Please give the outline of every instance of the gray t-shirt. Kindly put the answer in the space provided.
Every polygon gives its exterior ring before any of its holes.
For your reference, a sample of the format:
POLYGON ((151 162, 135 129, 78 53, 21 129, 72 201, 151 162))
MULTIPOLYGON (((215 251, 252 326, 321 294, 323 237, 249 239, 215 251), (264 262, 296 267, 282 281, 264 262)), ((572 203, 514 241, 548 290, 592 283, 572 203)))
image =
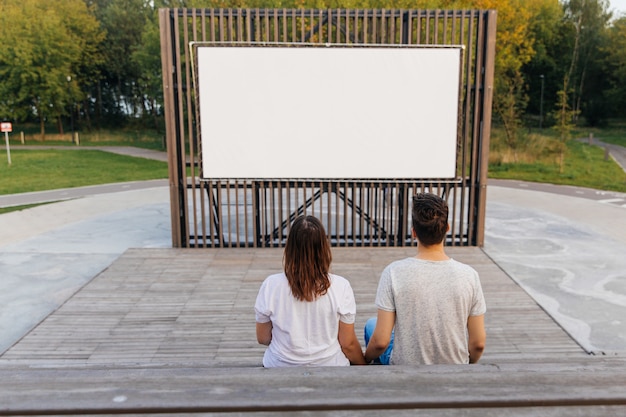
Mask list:
POLYGON ((376 297, 376 304, 379 309, 396 312, 395 333, 391 364, 469 364, 467 321, 470 316, 478 316, 486 313, 486 306, 478 274, 473 268, 452 259, 441 261, 427 261, 414 258, 408 258, 391 263, 385 268, 381 276, 376 297))

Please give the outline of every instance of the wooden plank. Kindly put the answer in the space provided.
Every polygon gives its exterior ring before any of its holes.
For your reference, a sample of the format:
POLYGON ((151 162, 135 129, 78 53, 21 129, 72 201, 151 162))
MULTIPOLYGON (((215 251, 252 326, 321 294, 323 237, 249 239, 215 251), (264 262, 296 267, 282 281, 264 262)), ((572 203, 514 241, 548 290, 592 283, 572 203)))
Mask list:
POLYGON ((233 367, 217 368, 210 366, 141 368, 134 367, 118 368, 0 369, 0 415, 170 413, 281 411, 388 410, 511 409, 536 407, 534 415, 546 415, 551 407, 619 407, 622 411, 626 405, 626 377, 624 360, 589 359, 566 365, 527 364, 454 366, 444 365, 399 368, 383 366, 269 369, 233 367))
MULTIPOLYGON (((383 410, 393 410, 394 415, 465 415, 475 416, 540 415, 622 415, 626 409, 626 358, 588 356, 538 305, 478 248, 451 247, 449 255, 478 269, 487 301, 488 348, 479 365, 453 366, 263 369, 260 364, 264 348, 255 342, 253 305, 259 285, 266 276, 281 269, 282 249, 130 249, 0 358, 0 415, 117 414, 266 412, 298 412, 325 415, 341 409, 343 415, 377 415, 383 410)), ((381 271, 390 261, 415 254, 415 248, 333 248, 333 271, 351 280, 357 302, 357 329, 376 313, 374 296, 381 271)))
MULTIPOLYGON (((180 360, 201 362, 210 359, 215 366, 239 361, 241 365, 260 366, 264 347, 256 344, 253 306, 259 286, 265 277, 282 269, 282 248, 242 249, 133 249, 128 251, 14 346, 0 356, 0 365, 9 363, 32 364, 85 364, 136 363, 148 364, 175 363, 180 360)), ((487 348, 481 361, 485 363, 502 363, 537 357, 552 357, 557 362, 560 358, 585 357, 586 353, 533 300, 478 248, 450 247, 447 252, 456 259, 471 264, 480 274, 487 303, 486 327, 488 335, 487 348)), ((393 260, 414 255, 415 248, 334 248, 332 271, 349 279, 353 287, 357 304, 356 334, 364 345, 362 331, 366 320, 376 315, 374 300, 380 274, 385 266, 393 260)))

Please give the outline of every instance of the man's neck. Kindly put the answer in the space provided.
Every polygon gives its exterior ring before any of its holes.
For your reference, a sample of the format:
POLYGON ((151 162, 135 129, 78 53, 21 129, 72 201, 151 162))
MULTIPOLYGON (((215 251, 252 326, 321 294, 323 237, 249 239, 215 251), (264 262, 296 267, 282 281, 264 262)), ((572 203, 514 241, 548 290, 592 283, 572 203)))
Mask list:
POLYGON ((427 246, 420 243, 418 243, 417 252, 416 258, 423 260, 436 261, 443 261, 451 259, 446 255, 443 243, 442 241, 440 244, 431 245, 427 246))

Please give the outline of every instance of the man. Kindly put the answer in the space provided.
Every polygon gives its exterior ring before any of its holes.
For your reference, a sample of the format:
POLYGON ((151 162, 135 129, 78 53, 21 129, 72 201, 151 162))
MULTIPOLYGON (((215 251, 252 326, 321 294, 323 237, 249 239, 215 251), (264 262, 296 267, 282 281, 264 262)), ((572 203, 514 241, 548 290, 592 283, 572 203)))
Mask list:
POLYGON ((366 348, 365 359, 368 363, 375 361, 385 364, 411 365, 424 364, 457 364, 477 363, 485 347, 486 335, 484 326, 485 302, 477 272, 469 266, 456 261, 447 256, 444 249, 444 239, 450 228, 448 222, 448 206, 444 199, 432 194, 422 193, 413 197, 412 232, 418 243, 417 256, 393 262, 387 266, 381 276, 376 297, 378 311, 377 320, 371 318, 365 329, 366 348))

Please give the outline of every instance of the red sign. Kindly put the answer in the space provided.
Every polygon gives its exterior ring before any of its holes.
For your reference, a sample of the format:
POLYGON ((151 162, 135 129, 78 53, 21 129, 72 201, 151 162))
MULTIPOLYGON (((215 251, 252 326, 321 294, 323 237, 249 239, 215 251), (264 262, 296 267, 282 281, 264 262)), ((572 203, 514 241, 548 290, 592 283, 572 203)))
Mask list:
POLYGON ((4 122, 0 123, 0 132, 12 132, 12 124, 9 122, 4 122))

